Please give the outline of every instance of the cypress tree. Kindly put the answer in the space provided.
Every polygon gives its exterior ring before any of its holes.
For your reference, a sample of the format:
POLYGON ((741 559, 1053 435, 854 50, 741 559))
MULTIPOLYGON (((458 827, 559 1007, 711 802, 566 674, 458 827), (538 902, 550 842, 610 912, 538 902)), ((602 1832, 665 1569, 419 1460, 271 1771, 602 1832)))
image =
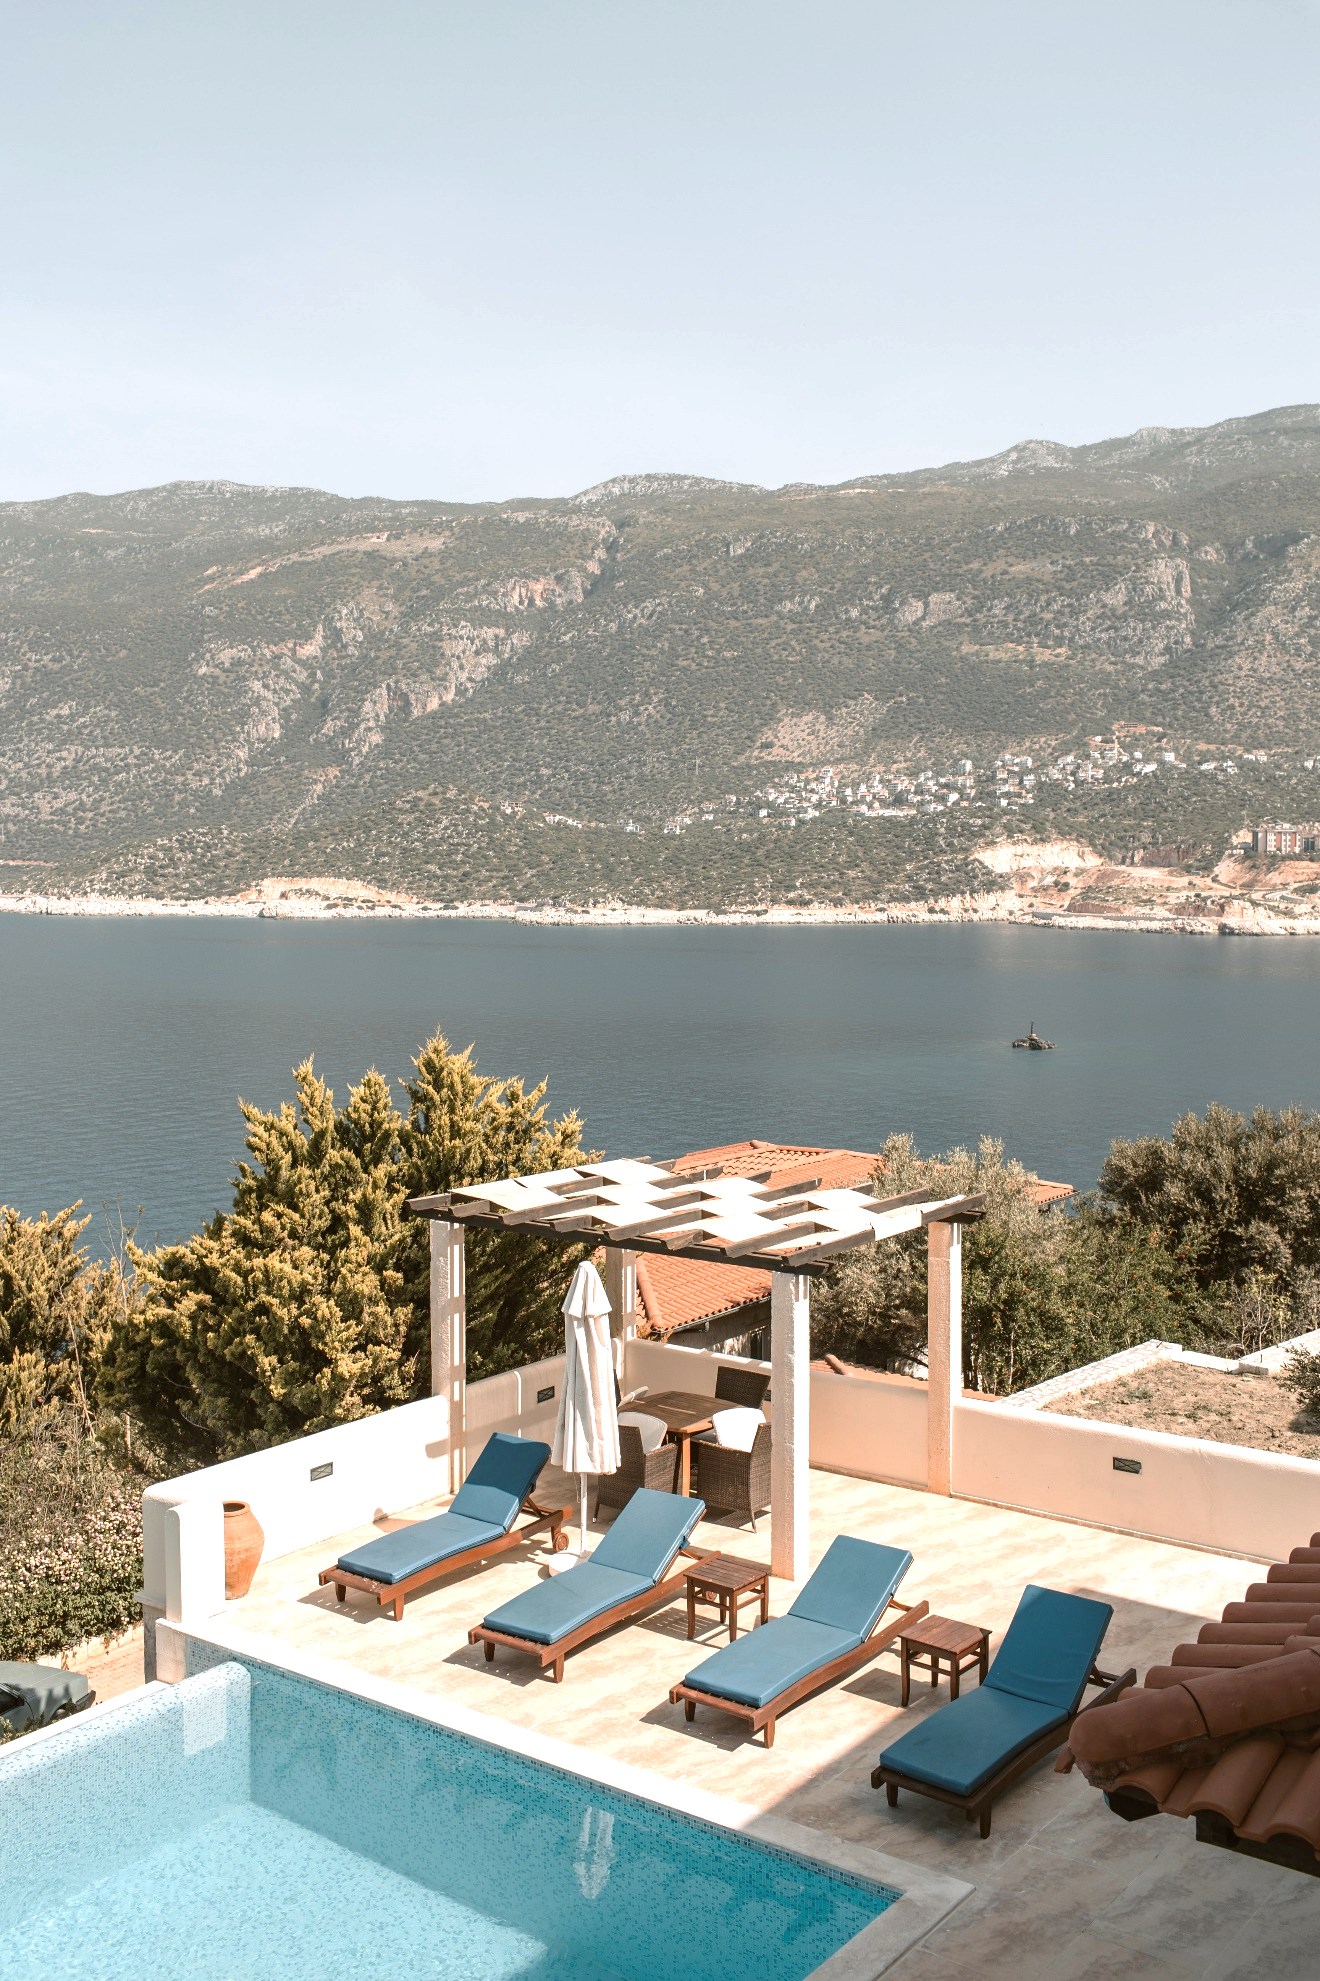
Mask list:
MULTIPOLYGON (((178 1462, 211 1462, 373 1413, 430 1393, 428 1223, 407 1213, 406 1198, 509 1174, 564 1166, 579 1158, 577 1116, 546 1122, 544 1090, 479 1075, 471 1049, 455 1054, 438 1034, 417 1054, 402 1118, 380 1073, 368 1071, 340 1110, 309 1059, 294 1071, 297 1101, 270 1113, 240 1101, 248 1158, 238 1164, 233 1205, 187 1242, 148 1253, 130 1245, 138 1292, 111 1330, 103 1385, 178 1462)), ((518 1233, 472 1233, 468 1242, 469 1374, 474 1379, 553 1350, 563 1333, 558 1301, 581 1251, 518 1233)))

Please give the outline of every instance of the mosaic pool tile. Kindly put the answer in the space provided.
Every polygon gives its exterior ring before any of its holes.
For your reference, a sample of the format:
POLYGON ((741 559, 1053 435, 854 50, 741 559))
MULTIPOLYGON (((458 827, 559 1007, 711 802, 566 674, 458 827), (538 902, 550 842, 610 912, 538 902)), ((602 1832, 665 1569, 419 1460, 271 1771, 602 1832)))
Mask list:
POLYGON ((889 1906, 897 1894, 411 1716, 253 1661, 211 1663, 215 1652, 191 1641, 192 1675, 179 1684, 34 1745, 23 1768, 0 1756, 0 1851, 26 1878, 0 1932, 0 1975, 6 1981, 135 1979, 157 1960, 180 1961, 201 1981, 291 1981, 308 1973, 366 1981, 403 1971, 441 1981, 518 1976, 537 1981, 799 1981, 889 1906))

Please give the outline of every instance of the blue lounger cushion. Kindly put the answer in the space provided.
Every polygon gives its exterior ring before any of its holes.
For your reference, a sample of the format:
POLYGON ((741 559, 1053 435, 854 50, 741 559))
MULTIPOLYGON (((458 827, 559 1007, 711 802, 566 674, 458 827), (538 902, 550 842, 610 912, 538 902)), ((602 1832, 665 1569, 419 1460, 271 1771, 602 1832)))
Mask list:
POLYGON ((594 1557, 557 1576, 545 1579, 485 1616, 485 1627, 541 1645, 553 1644, 616 1605, 653 1588, 653 1581, 595 1563, 594 1557))
POLYGON ((859 1645, 857 1635, 789 1613, 752 1630, 724 1647, 685 1676, 686 1685, 757 1709, 815 1670, 859 1645))
POLYGON ((351 1573, 386 1584, 400 1582, 474 1546, 503 1539, 504 1530, 491 1522, 470 1519, 450 1511, 379 1537, 339 1557, 337 1566, 351 1573))
POLYGON ((1026 1746, 1056 1728, 1062 1734, 1077 1707, 1112 1616, 1111 1606, 1091 1599, 1028 1584, 985 1680, 976 1692, 948 1703, 881 1753, 878 1765, 959 1795, 970 1795, 1026 1746))
POLYGON ((13 1731, 22 1731, 46 1725, 59 1714, 76 1709, 89 1695, 89 1682, 85 1676, 55 1666, 0 1661, 0 1722, 13 1731))
POLYGON ((988 1673, 986 1682, 997 1689, 1071 1713, 1078 1706, 1113 1613, 1109 1604, 1035 1585, 1027 1585, 988 1673))
POLYGON ((703 1501, 641 1488, 635 1492, 588 1560, 519 1594, 483 1619, 485 1627, 548 1646, 621 1602, 656 1586, 705 1511, 703 1501))
POLYGON ((836 1536, 787 1614, 802 1617, 852 1634, 859 1642, 871 1634, 914 1560, 910 1552, 844 1535, 836 1536))
POLYGON ((447 1512, 379 1537, 338 1558, 337 1567, 382 1583, 400 1582, 469 1549, 501 1538, 509 1532, 524 1500, 549 1457, 548 1445, 499 1432, 490 1437, 447 1512))
POLYGON ((550 1455, 550 1447, 541 1442, 497 1432, 490 1437, 452 1503, 450 1512, 472 1519, 492 1522, 507 1532, 550 1455))
POLYGON ((836 1537, 787 1614, 754 1630, 751 1634, 723 1648, 686 1676, 686 1685, 757 1709, 817 1669, 861 1645, 883 1614, 912 1561, 911 1553, 847 1536, 836 1537))
POLYGON ((613 1522, 607 1534, 592 1552, 591 1562, 658 1582, 705 1512, 703 1500, 643 1488, 636 1491, 613 1522))
POLYGON ((1000 1691, 987 1683, 936 1710, 879 1755, 879 1766, 960 1795, 970 1795, 1026 1746, 1056 1726, 1061 1732, 1069 1720, 1067 1711, 1000 1691))

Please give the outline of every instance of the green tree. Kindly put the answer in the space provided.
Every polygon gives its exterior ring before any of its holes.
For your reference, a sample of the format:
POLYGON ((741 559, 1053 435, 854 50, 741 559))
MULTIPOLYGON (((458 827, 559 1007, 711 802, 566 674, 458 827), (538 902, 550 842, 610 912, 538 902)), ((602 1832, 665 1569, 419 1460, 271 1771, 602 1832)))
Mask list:
POLYGON ((1300 1275, 1320 1271, 1320 1114, 1296 1107, 1278 1111, 1258 1107, 1248 1118, 1213 1103, 1201 1119, 1191 1112, 1175 1122, 1171 1136, 1115 1140, 1099 1178, 1101 1199, 1118 1215, 1163 1230, 1178 1249, 1192 1257, 1202 1286, 1242 1285, 1254 1271, 1289 1286, 1300 1283, 1300 1275))
POLYGON ((188 1242, 149 1253, 129 1247, 141 1295, 112 1339, 107 1365, 116 1397, 140 1413, 159 1442, 205 1462, 268 1445, 410 1399, 416 1364, 407 1347, 410 1315, 397 1262, 402 1201, 398 1144, 399 1117, 382 1076, 369 1071, 340 1111, 309 1060, 295 1070, 297 1102, 270 1113, 240 1102, 250 1160, 239 1163, 232 1211, 219 1214, 188 1242))
MULTIPOLYGON (((499 1176, 561 1166, 579 1156, 577 1118, 546 1123, 542 1086, 527 1094, 519 1081, 500 1082, 478 1074, 470 1050, 455 1055, 438 1035, 417 1055, 403 1119, 378 1072, 366 1073, 341 1110, 309 1060, 295 1070, 297 1101, 271 1113, 241 1102, 249 1159, 238 1166, 233 1205, 188 1242, 149 1253, 130 1247, 139 1293, 112 1331, 105 1362, 107 1395, 143 1419, 149 1434, 179 1459, 212 1462, 397 1405, 430 1392, 428 1223, 408 1213, 405 1199, 499 1176)), ((468 1269, 470 1373, 474 1378, 534 1357, 559 1340, 558 1302, 579 1251, 515 1233, 471 1234, 468 1269)))
POLYGON ((0 1437, 23 1433, 41 1415, 75 1405, 90 1429, 102 1355, 112 1322, 122 1300, 123 1288, 117 1267, 90 1262, 78 1242, 91 1218, 77 1218, 77 1204, 50 1216, 28 1219, 11 1207, 0 1206, 0 1437))
MULTIPOLYGON (((988 1199, 984 1220, 965 1226, 963 1240, 963 1308, 964 1382, 995 1394, 1009 1393, 1153 1336, 1195 1346, 1203 1341, 1208 1310, 1188 1263, 1156 1231, 1123 1227, 1084 1200, 1074 1215, 1040 1214, 1031 1188, 1036 1179, 1018 1163, 1004 1161, 1002 1145, 986 1139, 974 1155, 961 1148, 923 1162, 908 1136, 889 1139, 874 1183, 883 1195, 924 1188, 934 1197, 982 1192, 988 1199)), ((873 1366, 899 1366, 925 1357, 927 1257, 925 1234, 919 1232, 843 1257, 813 1299, 813 1346, 873 1366)))
MULTIPOLYGON (((573 1112, 554 1122, 546 1121, 545 1082, 526 1093, 521 1080, 500 1081, 479 1075, 471 1048, 456 1054, 438 1033, 417 1055, 414 1079, 404 1082, 410 1109, 399 1133, 405 1196, 431 1195, 512 1175, 538 1173, 573 1166, 582 1160, 579 1117, 573 1112)), ((563 1336, 562 1301, 569 1277, 590 1248, 567 1246, 530 1233, 473 1230, 467 1234, 467 1350, 469 1378, 474 1380, 557 1351, 563 1336)), ((413 1219, 405 1227, 399 1258, 414 1319, 410 1346, 429 1377, 429 1232, 425 1221, 413 1219)))

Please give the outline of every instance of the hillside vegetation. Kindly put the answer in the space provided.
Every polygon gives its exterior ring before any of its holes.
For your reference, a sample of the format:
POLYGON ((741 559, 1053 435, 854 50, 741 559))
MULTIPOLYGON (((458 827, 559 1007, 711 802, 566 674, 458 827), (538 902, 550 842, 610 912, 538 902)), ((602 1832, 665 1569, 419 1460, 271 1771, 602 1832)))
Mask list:
POLYGON ((783 900, 860 901, 988 884, 969 852, 1000 832, 1087 840, 1108 858, 1179 840, 1212 865, 1244 821, 1320 811, 1320 685, 1312 648, 1320 618, 1320 408, 1307 405, 1195 430, 1155 429, 1085 448, 1030 441, 988 461, 777 492, 677 475, 626 476, 569 498, 484 505, 344 499, 313 490, 202 483, 0 507, 0 886, 196 896, 233 891, 273 874, 335 875, 410 890, 431 900, 604 901, 713 906, 783 900))

